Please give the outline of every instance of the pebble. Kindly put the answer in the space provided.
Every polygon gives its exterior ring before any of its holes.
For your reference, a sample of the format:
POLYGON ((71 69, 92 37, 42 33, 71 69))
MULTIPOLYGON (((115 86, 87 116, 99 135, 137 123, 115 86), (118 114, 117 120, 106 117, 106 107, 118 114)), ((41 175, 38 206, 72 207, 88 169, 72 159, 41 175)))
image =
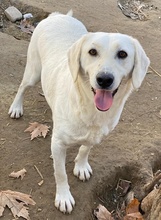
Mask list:
POLYGON ((26 13, 28 14, 24 14, 23 17, 24 19, 28 19, 33 17, 34 16, 30 13, 26 13))
POLYGON ((22 19, 22 14, 16 7, 12 6, 8 7, 5 11, 5 14, 8 19, 13 22, 16 22, 14 21, 18 20, 22 19))

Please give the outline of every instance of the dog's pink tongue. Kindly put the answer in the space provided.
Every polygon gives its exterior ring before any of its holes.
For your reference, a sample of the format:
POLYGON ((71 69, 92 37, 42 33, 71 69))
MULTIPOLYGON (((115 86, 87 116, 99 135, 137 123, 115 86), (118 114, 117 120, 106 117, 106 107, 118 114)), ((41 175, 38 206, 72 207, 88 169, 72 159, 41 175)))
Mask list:
POLYGON ((98 109, 102 111, 106 111, 111 107, 113 100, 112 93, 108 91, 104 90, 97 90, 95 91, 96 93, 94 97, 95 104, 98 109))

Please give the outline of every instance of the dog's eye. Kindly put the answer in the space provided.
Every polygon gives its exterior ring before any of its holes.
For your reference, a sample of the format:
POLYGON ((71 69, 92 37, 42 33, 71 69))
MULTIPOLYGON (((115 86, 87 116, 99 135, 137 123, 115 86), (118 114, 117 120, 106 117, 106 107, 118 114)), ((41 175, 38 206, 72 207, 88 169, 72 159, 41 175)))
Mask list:
POLYGON ((117 55, 119 57, 117 58, 124 59, 128 56, 126 52, 122 50, 120 51, 119 51, 117 55))
POLYGON ((92 56, 97 56, 98 53, 96 49, 91 49, 90 51, 89 49, 89 54, 92 56))

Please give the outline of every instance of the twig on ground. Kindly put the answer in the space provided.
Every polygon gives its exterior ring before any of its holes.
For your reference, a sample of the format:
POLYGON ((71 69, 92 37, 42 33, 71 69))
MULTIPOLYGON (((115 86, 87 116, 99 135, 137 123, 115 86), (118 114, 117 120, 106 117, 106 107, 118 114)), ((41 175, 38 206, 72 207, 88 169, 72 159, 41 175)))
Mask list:
POLYGON ((44 179, 43 176, 35 164, 34 167, 41 178, 43 180, 44 179))
POLYGON ((150 192, 152 191, 154 187, 159 181, 160 179, 161 181, 161 173, 155 176, 154 177, 152 181, 148 184, 145 186, 145 191, 149 193, 150 192))
POLYGON ((33 190, 31 189, 29 193, 29 195, 31 195, 33 190))
POLYGON ((41 180, 42 181, 38 182, 39 187, 40 186, 44 183, 44 179, 43 176, 35 164, 34 166, 35 168, 41 178, 41 180))
POLYGON ((45 97, 43 93, 39 92, 38 93, 39 95, 45 97))
POLYGON ((5 10, 5 8, 3 8, 0 4, 0 8, 3 10, 5 10))
POLYGON ((44 113, 45 115, 48 109, 45 109, 44 113))
POLYGON ((30 139, 30 137, 29 137, 22 139, 22 141, 24 141, 30 139))
POLYGON ((161 74, 156 71, 153 67, 149 66, 150 69, 160 77, 161 77, 161 74))

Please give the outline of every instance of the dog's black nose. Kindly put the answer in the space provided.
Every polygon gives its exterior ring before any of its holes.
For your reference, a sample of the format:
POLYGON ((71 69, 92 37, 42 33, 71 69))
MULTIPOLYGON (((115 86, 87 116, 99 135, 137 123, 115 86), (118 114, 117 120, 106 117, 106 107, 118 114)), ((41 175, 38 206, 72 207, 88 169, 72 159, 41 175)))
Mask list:
POLYGON ((98 73, 96 79, 99 86, 103 89, 107 89, 112 85, 114 80, 114 76, 111 74, 103 72, 99 72, 101 73, 98 73))

